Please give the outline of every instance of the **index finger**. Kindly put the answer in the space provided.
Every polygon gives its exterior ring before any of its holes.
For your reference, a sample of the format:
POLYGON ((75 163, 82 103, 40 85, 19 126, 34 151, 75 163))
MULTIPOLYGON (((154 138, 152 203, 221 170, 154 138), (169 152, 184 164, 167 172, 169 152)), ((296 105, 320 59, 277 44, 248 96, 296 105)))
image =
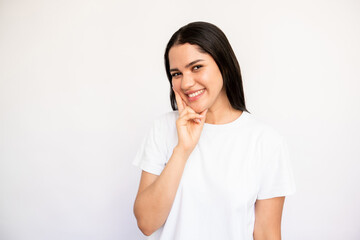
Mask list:
POLYGON ((179 112, 181 113, 185 107, 183 103, 183 101, 181 97, 173 87, 173 91, 174 91, 177 104, 179 112))

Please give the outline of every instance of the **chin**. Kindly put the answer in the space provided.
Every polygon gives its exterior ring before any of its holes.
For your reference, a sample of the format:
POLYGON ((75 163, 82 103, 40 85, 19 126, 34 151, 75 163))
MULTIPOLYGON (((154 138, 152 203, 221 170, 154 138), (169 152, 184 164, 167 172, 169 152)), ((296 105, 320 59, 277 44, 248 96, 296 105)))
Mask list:
POLYGON ((203 111, 205 110, 205 108, 201 106, 195 106, 191 108, 195 111, 195 112, 199 114, 203 111))

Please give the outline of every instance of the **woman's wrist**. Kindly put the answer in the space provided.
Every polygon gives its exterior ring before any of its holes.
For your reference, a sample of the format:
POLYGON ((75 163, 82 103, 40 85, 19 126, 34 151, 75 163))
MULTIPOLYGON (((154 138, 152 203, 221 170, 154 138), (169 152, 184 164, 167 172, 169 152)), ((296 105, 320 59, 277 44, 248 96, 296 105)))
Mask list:
POLYGON ((186 160, 188 159, 192 151, 187 150, 182 147, 183 146, 177 145, 173 150, 173 154, 175 154, 186 160))

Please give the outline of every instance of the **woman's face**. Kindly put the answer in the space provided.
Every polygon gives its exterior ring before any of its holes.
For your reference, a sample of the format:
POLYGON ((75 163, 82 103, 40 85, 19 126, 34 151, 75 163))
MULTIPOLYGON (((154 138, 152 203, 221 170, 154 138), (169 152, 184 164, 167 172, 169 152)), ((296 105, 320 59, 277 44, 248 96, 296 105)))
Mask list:
POLYGON ((227 102, 228 102, 225 90, 223 87, 223 79, 220 71, 215 61, 209 54, 200 52, 197 45, 193 45, 187 43, 180 45, 174 45, 169 52, 169 58, 170 72, 172 76, 172 84, 174 88, 181 96, 188 106, 190 106, 194 111, 199 113, 206 109, 219 108, 227 102))

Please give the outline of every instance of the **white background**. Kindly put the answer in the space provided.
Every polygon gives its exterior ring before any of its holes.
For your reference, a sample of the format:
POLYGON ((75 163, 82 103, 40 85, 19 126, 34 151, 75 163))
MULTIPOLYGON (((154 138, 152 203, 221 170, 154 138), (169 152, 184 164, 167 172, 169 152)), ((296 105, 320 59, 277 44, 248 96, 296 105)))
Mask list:
POLYGON ((177 29, 192 21, 202 20, 212 22, 224 31, 233 47, 241 66, 247 107, 251 113, 278 129, 288 140, 297 186, 297 193, 286 198, 282 224, 283 239, 300 240, 317 240, 360 239, 360 178, 358 174, 360 165, 360 2, 355 0, 255 1, 166 1, 134 1, 82 0, 50 1, 0 0, 0 240, 87 240, 144 239, 136 224, 132 210, 141 171, 130 164, 140 143, 154 118, 160 114, 171 110, 169 98, 169 84, 164 70, 163 55, 166 43, 177 29))

